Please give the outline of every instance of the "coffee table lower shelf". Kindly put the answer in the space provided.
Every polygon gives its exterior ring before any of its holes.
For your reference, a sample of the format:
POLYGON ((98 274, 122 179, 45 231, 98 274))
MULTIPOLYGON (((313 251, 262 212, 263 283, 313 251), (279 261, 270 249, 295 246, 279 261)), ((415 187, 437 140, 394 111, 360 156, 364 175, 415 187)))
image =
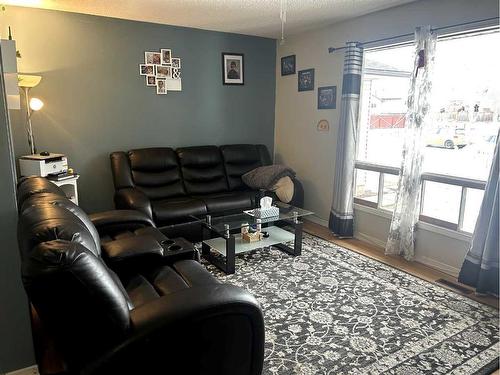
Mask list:
MULTIPOLYGON (((235 255, 251 251, 257 249, 267 247, 278 244, 294 241, 295 235, 288 231, 275 226, 264 228, 264 230, 269 233, 269 237, 264 238, 260 241, 252 242, 246 242, 242 240, 241 234, 234 234, 235 242, 235 255)), ((207 245, 212 249, 224 256, 227 256, 226 247, 226 238, 216 237, 202 242, 207 245)))

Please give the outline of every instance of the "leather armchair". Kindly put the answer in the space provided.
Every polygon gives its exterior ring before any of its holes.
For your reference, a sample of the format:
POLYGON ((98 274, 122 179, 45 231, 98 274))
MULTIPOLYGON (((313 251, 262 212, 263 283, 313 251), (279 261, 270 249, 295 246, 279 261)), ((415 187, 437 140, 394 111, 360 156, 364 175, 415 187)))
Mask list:
POLYGON ((20 181, 18 237, 22 261, 22 280, 30 301, 46 331, 50 334, 63 358, 69 372, 73 374, 234 374, 249 375, 260 374, 262 370, 264 347, 264 328, 263 317, 258 302, 247 292, 234 286, 222 284, 195 260, 182 259, 167 265, 161 261, 162 248, 158 246, 166 237, 153 226, 151 220, 140 213, 128 211, 112 211, 89 216, 80 208, 65 198, 63 192, 50 186, 48 181, 38 176, 20 181), (115 265, 128 263, 125 271, 115 265))

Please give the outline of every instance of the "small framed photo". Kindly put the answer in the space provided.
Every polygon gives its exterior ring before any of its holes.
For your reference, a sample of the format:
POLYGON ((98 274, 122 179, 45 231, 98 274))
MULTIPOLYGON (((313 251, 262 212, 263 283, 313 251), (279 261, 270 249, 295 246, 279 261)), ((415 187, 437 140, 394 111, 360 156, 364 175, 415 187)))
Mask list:
POLYGON ((180 69, 181 67, 181 59, 179 58, 171 58, 171 63, 173 68, 176 68, 180 69))
POLYGON ((157 65, 161 64, 161 54, 158 52, 145 52, 145 60, 146 64, 153 64, 157 65))
POLYGON ((147 75, 146 78, 146 86, 156 86, 156 76, 152 75, 147 75))
POLYGON ((318 109, 335 109, 336 107, 336 86, 327 86, 325 87, 319 87, 318 90, 318 109))
POLYGON ((171 54, 171 49, 161 49, 161 64, 164 65, 170 65, 171 63, 172 58, 171 54))
POLYGON ((222 52, 222 77, 224 85, 244 85, 244 55, 237 53, 228 53, 222 52))
POLYGON ((156 65, 156 77, 159 78, 171 78, 172 76, 172 70, 171 66, 156 65))
POLYGON ((314 90, 314 69, 308 69, 306 70, 302 70, 298 72, 298 91, 310 91, 314 90))
POLYGON ((140 68, 140 74, 143 75, 155 75, 155 65, 151 64, 139 64, 140 68))
POLYGON ((289 55, 291 56, 286 56, 281 58, 281 76, 296 74, 296 56, 294 55, 289 55))
POLYGON ((162 95, 167 94, 167 90, 166 79, 164 78, 157 78, 156 81, 156 90, 158 95, 162 95))

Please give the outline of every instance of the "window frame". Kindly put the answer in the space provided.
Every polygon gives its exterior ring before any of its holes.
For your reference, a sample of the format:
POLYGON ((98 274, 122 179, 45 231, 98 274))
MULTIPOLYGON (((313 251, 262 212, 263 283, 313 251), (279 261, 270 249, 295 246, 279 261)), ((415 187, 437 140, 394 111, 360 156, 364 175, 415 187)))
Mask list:
MULTIPOLYGON (((467 194, 467 189, 471 188, 485 191, 486 181, 434 173, 422 173, 420 184, 421 193, 419 209, 419 223, 426 223, 432 226, 452 231, 470 238, 472 233, 463 230, 463 226, 467 194), (461 196, 459 210, 459 215, 457 224, 431 217, 422 214, 423 206, 423 201, 425 198, 425 183, 426 181, 458 186, 461 187, 461 196)), ((362 161, 357 159, 359 145, 356 145, 355 156, 355 168, 354 189, 357 185, 357 170, 366 170, 380 173, 379 175, 377 202, 368 201, 357 197, 353 197, 353 202, 360 206, 368 207, 373 210, 383 213, 381 216, 391 215, 393 211, 380 207, 383 199, 384 177, 385 174, 400 175, 401 168, 362 161)), ((438 32, 438 41, 496 32, 500 32, 500 26, 496 23, 488 20, 481 26, 477 24, 472 28, 470 24, 458 27, 445 33, 438 32)), ((409 46, 413 44, 413 39, 410 35, 398 39, 389 44, 374 44, 365 51, 374 51, 392 48, 409 46)), ((359 132, 361 116, 358 116, 358 122, 357 126, 359 132)))
MULTIPOLYGON (((486 181, 433 173, 423 173, 421 176, 421 198, 419 210, 419 221, 448 229, 465 234, 472 234, 462 229, 464 218, 467 195, 467 189, 470 188, 484 191, 486 186, 486 181), (425 198, 425 181, 457 186, 461 187, 461 197, 459 209, 459 215, 457 224, 428 216, 422 214, 423 206, 423 201, 425 198)), ((370 201, 356 197, 353 198, 354 203, 389 213, 393 212, 380 206, 383 198, 384 174, 396 175, 400 175, 400 168, 379 165, 360 161, 355 161, 355 170, 365 170, 379 173, 378 193, 377 202, 370 201)), ((354 181, 354 186, 356 186, 356 177, 354 181)))

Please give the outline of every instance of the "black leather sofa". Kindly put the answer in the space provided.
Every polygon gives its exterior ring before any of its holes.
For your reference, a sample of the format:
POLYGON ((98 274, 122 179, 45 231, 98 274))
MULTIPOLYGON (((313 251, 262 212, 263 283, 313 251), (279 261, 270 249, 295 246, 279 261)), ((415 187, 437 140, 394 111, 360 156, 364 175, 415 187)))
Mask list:
MULTIPOLYGON (((115 191, 114 201, 117 209, 133 209, 143 212, 151 218, 157 226, 170 226, 189 221, 189 215, 215 214, 235 210, 242 210, 254 207, 260 192, 251 190, 243 182, 240 176, 257 167, 271 164, 271 158, 265 145, 235 144, 236 145, 184 147, 176 149, 168 148, 149 148, 133 150, 127 152, 114 152, 110 155, 115 191)), ((294 179, 294 195, 290 204, 302 207, 304 194, 302 186, 298 180, 294 179)))
POLYGON ((127 210, 105 212, 89 216, 65 197, 58 187, 41 177, 30 177, 19 182, 18 189, 19 220, 18 237, 22 263, 22 280, 30 301, 40 319, 45 331, 51 335, 67 366, 68 373, 77 374, 261 374, 263 361, 264 329, 262 312, 256 300, 247 292, 234 286, 222 284, 190 256, 174 260, 165 254, 173 243, 158 231, 149 217, 139 212, 127 210))

